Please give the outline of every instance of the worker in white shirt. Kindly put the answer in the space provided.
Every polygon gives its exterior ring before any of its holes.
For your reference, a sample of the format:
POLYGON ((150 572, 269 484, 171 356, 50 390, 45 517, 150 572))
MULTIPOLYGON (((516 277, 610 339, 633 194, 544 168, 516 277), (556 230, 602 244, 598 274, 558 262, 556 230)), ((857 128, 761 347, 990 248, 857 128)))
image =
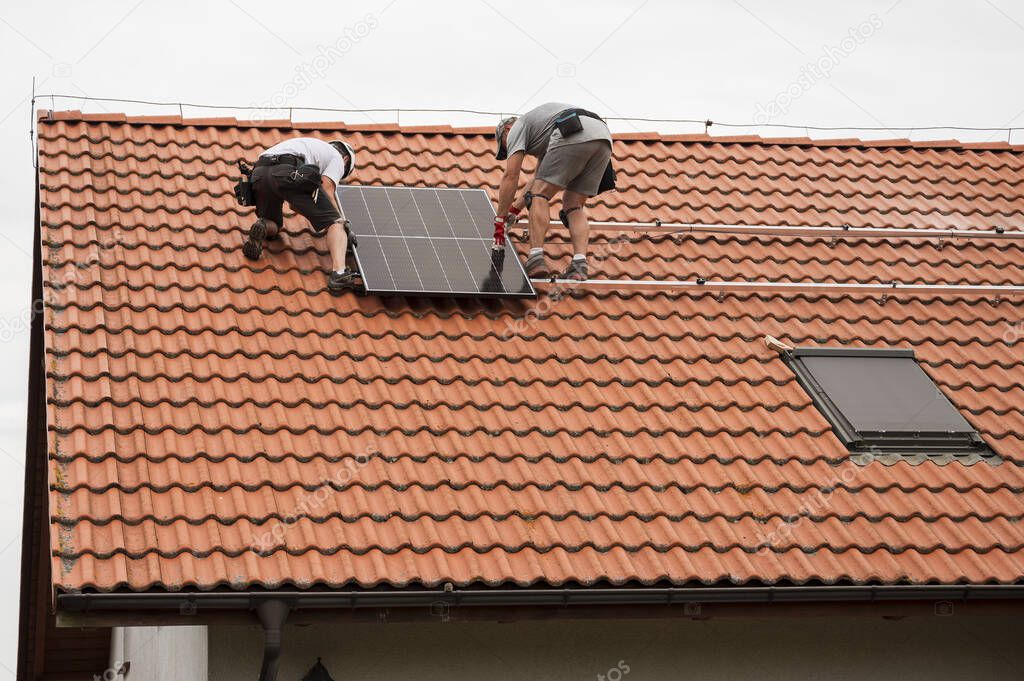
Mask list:
POLYGON ((336 186, 351 173, 355 166, 355 151, 348 143, 338 140, 330 142, 308 137, 297 137, 280 142, 262 153, 255 164, 251 178, 257 218, 243 245, 243 252, 248 259, 257 260, 261 257, 265 242, 276 238, 283 225, 283 202, 287 201, 290 207, 308 220, 318 235, 325 234, 332 261, 332 269, 328 275, 327 289, 335 295, 352 288, 356 274, 346 266, 346 253, 349 239, 348 226, 336 198, 336 186))

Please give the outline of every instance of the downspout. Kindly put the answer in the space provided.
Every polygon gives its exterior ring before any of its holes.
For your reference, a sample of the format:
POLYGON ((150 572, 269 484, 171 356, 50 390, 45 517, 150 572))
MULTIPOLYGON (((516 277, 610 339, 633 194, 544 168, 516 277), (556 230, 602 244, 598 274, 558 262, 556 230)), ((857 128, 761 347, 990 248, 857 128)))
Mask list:
POLYGON ((115 677, 115 681, 120 681, 123 677, 118 672, 125 658, 125 627, 113 627, 111 635, 111 648, 108 661, 108 670, 114 670, 115 677))
POLYGON ((264 653, 260 672, 259 681, 276 681, 277 677, 283 637, 283 627, 291 607, 284 601, 279 599, 264 600, 256 607, 256 612, 264 631, 264 653))

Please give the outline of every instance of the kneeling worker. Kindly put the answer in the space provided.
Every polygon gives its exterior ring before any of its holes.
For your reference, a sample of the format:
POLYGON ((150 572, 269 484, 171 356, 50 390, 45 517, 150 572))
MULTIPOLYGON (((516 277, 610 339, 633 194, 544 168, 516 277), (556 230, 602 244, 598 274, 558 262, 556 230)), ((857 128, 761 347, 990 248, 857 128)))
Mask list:
POLYGON ((583 207, 587 199, 614 187, 614 175, 611 169, 612 138, 607 125, 596 114, 561 103, 547 103, 519 117, 509 117, 499 123, 496 130, 498 160, 508 160, 499 191, 495 234, 502 233, 505 225, 515 222, 524 206, 528 209, 530 249, 525 268, 530 278, 544 278, 550 276, 544 253, 545 235, 551 219, 549 202, 561 191, 563 209, 559 216, 569 229, 574 253, 569 268, 561 275, 563 279, 584 280, 588 278, 587 256, 589 224, 583 207), (537 157, 539 162, 536 174, 522 198, 514 199, 525 154, 537 157))
POLYGON ((327 287, 331 293, 338 294, 351 287, 355 276, 346 266, 346 254, 348 243, 347 226, 337 202, 335 187, 354 170, 355 154, 351 145, 339 140, 328 143, 314 138, 299 137, 283 141, 269 148, 260 155, 253 169, 251 180, 258 220, 250 229, 242 251, 248 259, 257 260, 261 257, 265 241, 275 239, 283 225, 283 202, 287 201, 290 207, 309 221, 318 236, 325 233, 332 260, 332 270, 328 276, 327 287))

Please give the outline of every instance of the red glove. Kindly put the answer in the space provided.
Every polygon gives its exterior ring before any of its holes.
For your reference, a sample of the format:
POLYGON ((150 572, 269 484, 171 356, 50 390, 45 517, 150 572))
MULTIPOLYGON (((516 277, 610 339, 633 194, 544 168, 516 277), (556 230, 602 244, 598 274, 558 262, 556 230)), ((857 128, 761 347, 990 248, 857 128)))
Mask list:
POLYGON ((521 210, 515 206, 511 206, 508 211, 508 216, 506 216, 507 222, 516 223, 519 219, 521 210))
POLYGON ((506 221, 504 216, 496 216, 494 219, 494 243, 493 248, 504 248, 506 238, 505 233, 505 227, 506 221))

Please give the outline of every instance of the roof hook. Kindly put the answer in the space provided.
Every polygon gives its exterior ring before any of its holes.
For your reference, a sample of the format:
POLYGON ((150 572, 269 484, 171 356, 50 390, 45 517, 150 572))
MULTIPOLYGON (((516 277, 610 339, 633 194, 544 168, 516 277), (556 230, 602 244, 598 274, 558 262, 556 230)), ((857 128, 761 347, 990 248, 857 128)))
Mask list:
POLYGON ((263 628, 265 638, 263 659, 259 677, 259 681, 276 681, 283 636, 283 627, 291 608, 284 600, 276 599, 270 599, 261 602, 256 609, 257 615, 263 628))
POLYGON ((764 342, 767 347, 781 354, 792 352, 795 348, 770 335, 765 335, 764 342))

